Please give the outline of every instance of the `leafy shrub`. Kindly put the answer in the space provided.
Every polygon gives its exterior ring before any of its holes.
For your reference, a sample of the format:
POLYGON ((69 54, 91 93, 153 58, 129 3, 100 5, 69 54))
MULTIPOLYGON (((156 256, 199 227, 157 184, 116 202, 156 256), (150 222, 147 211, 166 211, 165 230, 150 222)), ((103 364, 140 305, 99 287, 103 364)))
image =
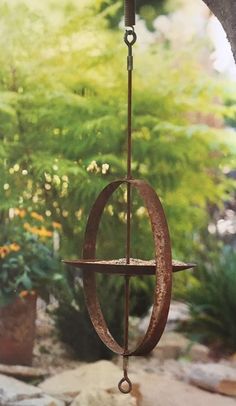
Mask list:
MULTIPOLYGON (((107 359, 111 358, 112 354, 110 350, 106 348, 97 335, 92 325, 86 308, 85 303, 80 272, 79 271, 75 277, 75 271, 69 267, 66 268, 66 283, 62 290, 58 293, 59 305, 54 314, 59 333, 60 338, 74 350, 75 356, 82 360, 90 361, 94 361, 102 358, 107 359)), ((102 306, 109 310, 107 313, 107 321, 110 329, 119 342, 122 338, 121 334, 122 328, 122 320, 120 307, 121 303, 121 298, 119 294, 117 295, 119 288, 112 292, 111 294, 113 302, 112 306, 106 306, 106 300, 110 291, 107 283, 102 295, 102 306)))
MULTIPOLYGON (((58 294, 59 305, 54 314, 59 333, 61 339, 73 349, 75 354, 80 360, 93 361, 100 359, 109 359, 114 355, 101 341, 94 329, 90 320, 85 304, 81 277, 79 273, 75 277, 75 271, 68 267, 66 271, 66 283, 58 294)), ((124 311, 123 312, 124 299, 123 278, 119 276, 108 277, 103 275, 98 275, 98 295, 100 299, 101 307, 111 333, 121 345, 123 341, 123 333, 124 311)), ((134 295, 131 298, 131 314, 141 316, 145 314, 150 306, 152 301, 152 295, 150 295, 150 287, 151 282, 147 283, 131 283, 134 295)))
POLYGON ((192 318, 188 326, 188 330, 192 336, 201 340, 224 352, 232 351, 236 351, 236 252, 229 246, 222 247, 222 249, 211 263, 206 263, 199 271, 199 280, 195 279, 194 285, 187 290, 187 296, 190 306, 191 316, 192 318))
POLYGON ((35 212, 28 213, 24 210, 15 210, 15 218, 6 220, 0 227, 1 234, 0 237, 0 306, 7 304, 17 296, 23 297, 32 292, 36 293, 45 299, 48 299, 49 292, 53 290, 57 282, 63 279, 59 260, 54 256, 52 242, 53 232, 45 227, 44 220, 42 216, 35 212))

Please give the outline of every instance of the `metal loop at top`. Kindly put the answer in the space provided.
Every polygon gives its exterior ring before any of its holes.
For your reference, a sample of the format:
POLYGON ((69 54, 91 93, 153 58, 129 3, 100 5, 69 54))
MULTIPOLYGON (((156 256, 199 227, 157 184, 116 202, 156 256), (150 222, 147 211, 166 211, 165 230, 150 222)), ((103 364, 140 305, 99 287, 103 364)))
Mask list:
POLYGON ((135 29, 127 29, 125 32, 124 37, 124 41, 128 47, 134 45, 137 39, 137 35, 134 30, 135 29), (128 38, 131 37, 131 39, 128 38))

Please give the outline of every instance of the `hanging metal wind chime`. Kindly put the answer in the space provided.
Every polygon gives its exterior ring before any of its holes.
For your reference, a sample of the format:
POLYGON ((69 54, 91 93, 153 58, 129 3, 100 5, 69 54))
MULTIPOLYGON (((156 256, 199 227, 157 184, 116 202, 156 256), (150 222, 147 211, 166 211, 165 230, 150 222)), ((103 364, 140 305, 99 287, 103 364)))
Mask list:
POLYGON ((109 349, 123 357, 123 369, 124 375, 118 385, 119 390, 123 393, 129 393, 132 389, 132 384, 128 376, 128 360, 130 356, 136 356, 145 355, 152 351, 159 341, 166 325, 171 296, 172 272, 191 268, 195 265, 172 260, 170 239, 167 222, 161 202, 153 188, 146 181, 133 178, 131 169, 132 147, 132 81, 133 61, 132 48, 137 38, 134 28, 135 22, 135 0, 125 0, 125 28, 124 41, 128 48, 127 67, 128 72, 127 151, 127 174, 125 178, 113 181, 104 188, 97 198, 90 212, 85 233, 83 249, 83 259, 63 262, 82 269, 83 284, 86 302, 90 317, 94 327, 100 338, 109 349), (127 190, 126 252, 126 260, 96 260, 96 242, 99 225, 104 209, 109 199, 119 186, 126 184, 127 190), (124 275, 125 302, 124 327, 124 340, 123 347, 115 340, 109 330, 101 310, 96 290, 96 272, 112 275, 124 275), (134 349, 129 349, 129 313, 130 277, 156 275, 156 282, 154 292, 153 306, 149 324, 145 335, 134 349), (153 235, 155 251, 155 261, 144 261, 131 258, 131 189, 135 189, 143 200, 149 216, 153 235))

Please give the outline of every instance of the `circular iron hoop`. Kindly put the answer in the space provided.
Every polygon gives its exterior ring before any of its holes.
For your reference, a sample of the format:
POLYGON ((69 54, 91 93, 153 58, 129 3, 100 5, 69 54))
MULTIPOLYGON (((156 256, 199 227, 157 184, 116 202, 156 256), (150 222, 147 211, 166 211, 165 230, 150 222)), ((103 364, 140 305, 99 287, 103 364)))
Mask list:
POLYGON ((96 290, 96 277, 94 272, 83 271, 83 280, 86 303, 90 316, 92 322, 97 333, 106 346, 114 352, 120 355, 144 355, 152 351, 160 339, 165 327, 168 315, 171 296, 172 276, 172 267, 171 246, 168 227, 163 208, 159 199, 153 188, 146 182, 142 180, 133 179, 115 180, 107 185, 101 192, 97 198, 90 212, 86 227, 83 250, 83 259, 95 259, 96 251, 96 244, 98 229, 104 209, 109 199, 118 187, 123 184, 129 184, 136 189, 143 200, 148 212, 151 224, 155 248, 156 268, 156 283, 154 293, 153 307, 148 328, 143 338, 137 345, 136 349, 125 351, 112 336, 109 330, 101 310, 96 290))

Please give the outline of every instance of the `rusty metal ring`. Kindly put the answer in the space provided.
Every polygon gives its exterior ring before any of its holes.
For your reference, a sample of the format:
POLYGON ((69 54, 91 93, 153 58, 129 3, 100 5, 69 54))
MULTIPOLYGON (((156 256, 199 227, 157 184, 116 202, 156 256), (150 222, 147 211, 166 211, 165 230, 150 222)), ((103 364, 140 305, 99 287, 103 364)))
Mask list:
POLYGON ((111 334, 102 313, 96 291, 96 278, 94 272, 87 271, 83 270, 83 279, 86 302, 91 320, 97 333, 106 346, 119 355, 144 355, 151 351, 156 345, 160 339, 166 324, 169 308, 171 295, 172 275, 172 268, 171 247, 168 227, 163 208, 159 199, 153 188, 146 182, 142 180, 130 179, 132 180, 125 179, 115 181, 106 186, 101 192, 95 202, 90 212, 85 233, 83 252, 83 259, 95 259, 96 251, 96 242, 99 225, 105 207, 109 199, 114 192, 120 185, 128 183, 138 191, 143 200, 148 212, 151 224, 155 247, 156 267, 156 282, 154 294, 153 308, 148 328, 143 338, 135 350, 125 351, 116 341, 111 334))

